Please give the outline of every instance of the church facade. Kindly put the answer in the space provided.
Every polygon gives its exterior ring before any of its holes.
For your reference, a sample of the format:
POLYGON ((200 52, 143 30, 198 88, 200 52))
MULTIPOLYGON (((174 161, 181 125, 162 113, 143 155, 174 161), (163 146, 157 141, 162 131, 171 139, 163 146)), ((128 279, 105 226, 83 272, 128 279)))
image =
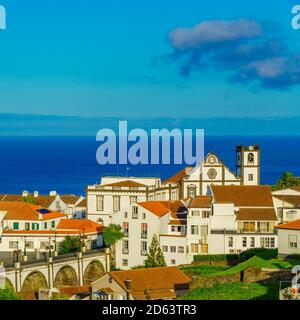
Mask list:
POLYGON ((182 199, 192 198, 209 194, 210 185, 236 185, 241 186, 256 185, 260 185, 260 146, 243 146, 241 145, 236 147, 236 172, 231 171, 225 164, 213 151, 209 152, 205 158, 198 166, 185 168, 171 177, 163 181, 158 178, 114 177, 102 177, 100 184, 88 186, 86 190, 87 196, 87 217, 90 219, 106 225, 110 223, 112 216, 123 208, 135 203, 147 201, 174 201, 182 199))

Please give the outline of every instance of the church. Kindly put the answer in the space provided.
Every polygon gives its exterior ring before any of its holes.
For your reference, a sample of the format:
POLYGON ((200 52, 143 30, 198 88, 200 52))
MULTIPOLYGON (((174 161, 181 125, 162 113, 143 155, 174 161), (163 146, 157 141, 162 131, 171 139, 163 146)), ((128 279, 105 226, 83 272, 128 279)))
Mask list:
POLYGON ((88 186, 86 190, 87 194, 87 215, 90 219, 106 225, 110 223, 112 215, 130 204, 147 201, 173 201, 195 197, 209 194, 210 185, 220 185, 225 186, 230 185, 243 186, 260 185, 260 146, 243 146, 241 145, 236 147, 236 172, 232 172, 218 156, 213 151, 209 152, 205 158, 198 166, 185 168, 164 181, 159 178, 139 177, 111 177, 107 176, 101 178, 100 184, 92 185, 88 186))
POLYGON ((254 146, 236 146, 236 172, 232 172, 225 164, 223 160, 220 160, 216 154, 212 151, 208 153, 204 160, 198 166, 185 168, 171 177, 161 182, 160 187, 155 189, 155 198, 153 194, 149 193, 149 200, 174 200, 190 198, 208 194, 210 185, 260 185, 260 145, 254 146))

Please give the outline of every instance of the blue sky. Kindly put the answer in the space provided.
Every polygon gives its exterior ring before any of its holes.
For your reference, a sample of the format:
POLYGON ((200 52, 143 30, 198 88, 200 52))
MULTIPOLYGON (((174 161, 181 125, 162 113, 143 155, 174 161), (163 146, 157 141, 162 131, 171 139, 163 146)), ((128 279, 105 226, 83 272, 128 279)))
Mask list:
POLYGON ((180 118, 200 117, 250 117, 299 116, 300 73, 297 69, 300 50, 300 32, 291 28, 291 8, 297 1, 282 1, 258 0, 248 1, 228 0, 224 1, 174 0, 147 1, 135 0, 53 0, 49 1, 27 0, 0 0, 7 10, 7 30, 0 32, 0 113, 19 113, 87 116, 92 117, 161 117, 172 116, 180 118), (231 52, 238 46, 248 47, 258 45, 262 48, 243 61, 232 57, 231 52), (221 46, 210 37, 212 32, 218 28, 222 30, 228 28, 229 33, 234 30, 236 41, 224 39, 221 46), (264 74, 285 70, 275 79, 264 74), (220 21, 226 22, 222 28, 220 21))

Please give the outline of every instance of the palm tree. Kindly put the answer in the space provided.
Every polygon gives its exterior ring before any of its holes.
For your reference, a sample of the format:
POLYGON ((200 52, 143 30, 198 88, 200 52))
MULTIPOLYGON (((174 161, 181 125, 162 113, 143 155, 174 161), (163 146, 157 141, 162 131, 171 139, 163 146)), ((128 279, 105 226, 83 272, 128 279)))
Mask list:
POLYGON ((276 188, 280 190, 285 189, 286 189, 300 185, 300 178, 294 175, 294 173, 290 172, 284 172, 282 176, 277 182, 276 188))

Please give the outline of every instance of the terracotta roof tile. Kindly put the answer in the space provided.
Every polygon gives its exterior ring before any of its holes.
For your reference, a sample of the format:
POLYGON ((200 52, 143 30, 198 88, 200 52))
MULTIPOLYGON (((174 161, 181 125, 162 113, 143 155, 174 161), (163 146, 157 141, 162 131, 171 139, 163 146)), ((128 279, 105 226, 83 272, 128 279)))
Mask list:
POLYGON ((300 196, 296 195, 273 195, 274 198, 276 198, 281 201, 286 202, 293 205, 295 207, 300 207, 300 196))
POLYGON ((256 220, 257 221, 261 220, 264 221, 277 221, 277 218, 276 213, 274 208, 240 208, 237 218, 237 220, 250 221, 256 220))
POLYGON ((186 167, 169 178, 168 178, 162 182, 162 184, 173 183, 177 183, 181 181, 184 177, 188 175, 188 171, 192 169, 194 167, 186 167))
POLYGON ((86 208, 87 204, 87 199, 85 198, 77 204, 76 205, 75 207, 81 207, 86 208))
POLYGON ((175 219, 181 219, 186 217, 187 210, 182 201, 178 200, 174 201, 153 201, 143 202, 137 203, 141 206, 159 217, 161 217, 167 214, 167 213, 171 213, 172 218, 175 219))
POLYGON ((198 197, 191 199, 191 200, 188 206, 190 208, 211 208, 212 201, 212 197, 210 196, 198 196, 198 197))
POLYGON ((80 198, 80 196, 72 195, 73 194, 69 195, 60 195, 60 199, 66 204, 73 205, 77 203, 77 202, 80 198))
POLYGON ((223 186, 211 185, 213 196, 216 203, 234 203, 235 206, 265 207, 273 207, 273 200, 270 186, 223 186))
MULTIPOLYGON (((7 220, 40 220, 39 218, 39 214, 38 210, 44 209, 45 208, 35 205, 24 202, 12 202, 1 201, 0 204, 0 211, 7 211, 5 218, 7 220)), ((50 212, 48 213, 41 214, 41 220, 45 220, 57 218, 61 217, 61 218, 66 216, 65 214, 53 211, 46 209, 50 212)))
POLYGON ((296 230, 300 230, 300 219, 296 219, 298 220, 295 220, 291 222, 285 224, 281 224, 277 226, 276 227, 276 228, 281 229, 296 230))
POLYGON ((166 295, 170 296, 169 293, 172 290, 181 288, 182 289, 187 289, 191 280, 181 271, 176 267, 162 267, 158 268, 138 269, 124 270, 126 271, 113 271, 109 273, 114 280, 126 291, 125 280, 131 280, 131 289, 129 292, 140 299, 145 299, 144 290, 151 289, 151 294, 153 298, 157 299, 166 297, 166 295))
POLYGON ((135 181, 129 180, 124 180, 126 181, 122 181, 108 184, 104 185, 101 186, 119 187, 147 187, 147 185, 139 183, 135 181))

